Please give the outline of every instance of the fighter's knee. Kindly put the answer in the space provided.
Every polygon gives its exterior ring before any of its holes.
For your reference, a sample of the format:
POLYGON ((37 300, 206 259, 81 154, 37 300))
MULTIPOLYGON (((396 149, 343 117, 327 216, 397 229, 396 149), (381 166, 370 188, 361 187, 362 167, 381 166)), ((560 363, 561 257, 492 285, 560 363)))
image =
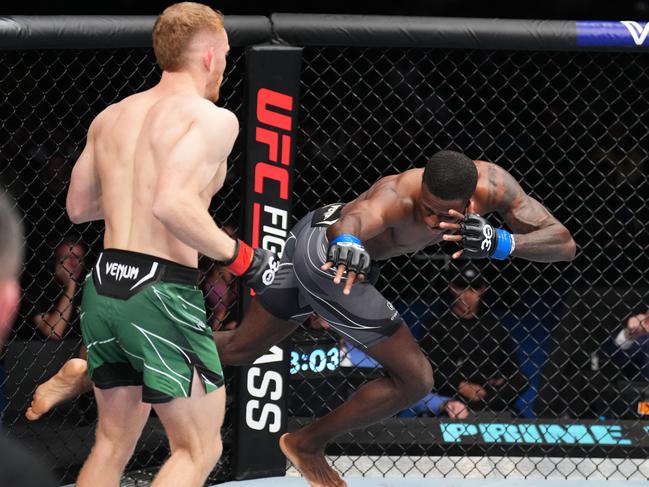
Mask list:
POLYGON ((133 453, 135 448, 135 442, 130 443, 120 437, 103 430, 101 427, 98 427, 95 438, 95 444, 93 449, 99 451, 102 457, 111 462, 125 464, 129 460, 133 453))
POLYGON ((220 458, 223 452, 223 448, 221 439, 218 440, 211 443, 205 450, 205 464, 209 471, 213 468, 220 458))
POLYGON ((214 468, 221 456, 223 451, 222 442, 220 438, 213 441, 199 449, 191 452, 192 463, 196 466, 199 472, 199 476, 204 480, 214 468))
POLYGON ((434 385, 434 376, 432 366, 428 360, 424 358, 422 367, 421 388, 421 397, 422 397, 429 393, 433 389, 434 385))
POLYGON ((434 385, 433 372, 430 362, 423 355, 418 359, 416 365, 408 376, 407 382, 406 393, 408 400, 413 401, 419 400, 431 391, 434 385))

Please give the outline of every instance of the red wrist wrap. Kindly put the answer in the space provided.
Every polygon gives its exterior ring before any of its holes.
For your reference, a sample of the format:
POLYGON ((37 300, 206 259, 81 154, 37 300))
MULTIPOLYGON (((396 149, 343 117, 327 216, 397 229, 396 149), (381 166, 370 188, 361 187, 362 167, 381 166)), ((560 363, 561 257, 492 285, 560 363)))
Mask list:
POLYGON ((246 272, 250 266, 252 262, 253 258, 253 248, 247 244, 240 240, 239 239, 238 252, 234 259, 232 263, 227 266, 235 275, 240 276, 246 272))

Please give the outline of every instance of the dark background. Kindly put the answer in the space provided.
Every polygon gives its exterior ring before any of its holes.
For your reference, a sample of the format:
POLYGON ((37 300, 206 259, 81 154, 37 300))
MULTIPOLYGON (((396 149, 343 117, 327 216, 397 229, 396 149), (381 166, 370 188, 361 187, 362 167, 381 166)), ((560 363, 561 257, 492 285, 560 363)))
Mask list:
MULTIPOLYGON (((224 14, 267 15, 274 12, 326 13, 371 14, 398 15, 519 18, 568 19, 643 19, 649 16, 649 2, 645 0, 622 0, 614 2, 609 0, 548 0, 540 2, 515 2, 467 0, 463 1, 445 0, 412 0, 405 2, 352 2, 336 1, 318 2, 296 1, 273 2, 224 0, 216 2, 204 2, 221 10, 224 14)), ((72 1, 56 2, 45 0, 27 0, 20 2, 7 2, 0 9, 2 15, 35 14, 57 15, 62 14, 157 14, 166 6, 175 2, 155 0, 116 0, 109 2, 72 1)))

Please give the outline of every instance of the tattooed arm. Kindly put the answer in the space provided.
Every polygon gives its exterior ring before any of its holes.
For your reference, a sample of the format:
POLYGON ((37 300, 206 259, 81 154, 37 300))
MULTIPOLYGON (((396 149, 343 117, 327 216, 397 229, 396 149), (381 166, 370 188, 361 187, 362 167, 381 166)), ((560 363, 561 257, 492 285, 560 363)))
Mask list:
POLYGON ((576 245, 569 231, 539 202, 524 192, 518 182, 505 170, 494 164, 488 164, 487 168, 488 180, 488 191, 487 204, 484 212, 496 211, 502 215, 512 231, 515 244, 515 249, 512 256, 540 262, 569 261, 575 259, 576 245))

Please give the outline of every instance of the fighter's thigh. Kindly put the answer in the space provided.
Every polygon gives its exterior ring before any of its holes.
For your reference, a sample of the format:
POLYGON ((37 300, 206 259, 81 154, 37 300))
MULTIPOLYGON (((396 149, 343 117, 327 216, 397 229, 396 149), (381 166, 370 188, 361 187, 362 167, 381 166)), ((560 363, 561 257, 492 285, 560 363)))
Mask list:
POLYGON ((152 405, 164 426, 169 439, 172 451, 181 448, 195 450, 200 453, 214 446, 214 442, 218 442, 220 438, 220 431, 223 421, 225 409, 225 387, 221 387, 211 392, 207 393, 201 388, 199 378, 195 375, 192 382, 192 388, 190 397, 184 398, 177 398, 169 402, 152 405))
POLYGON ((144 397, 147 402, 164 402, 176 397, 187 397, 191 394, 192 376, 195 369, 199 371, 199 381, 209 393, 223 384, 222 368, 213 339, 211 329, 207 328, 205 311, 200 291, 190 286, 163 283, 159 283, 142 291, 128 300, 128 305, 123 307, 118 318, 117 333, 120 345, 135 367, 142 373, 144 388, 144 397))
POLYGON ((276 316, 266 309, 265 305, 258 298, 254 298, 245 314, 239 327, 234 330, 235 340, 238 349, 240 347, 254 349, 263 353, 271 346, 280 341, 294 331, 299 324, 276 316))
POLYGON ((295 273, 301 287, 301 291, 305 301, 336 330, 345 339, 351 341, 353 345, 366 348, 374 345, 394 334, 403 320, 391 303, 369 282, 363 282, 355 284, 350 295, 343 294, 343 284, 334 284, 332 275, 320 270, 315 256, 312 252, 309 260, 307 255, 300 262, 296 254, 295 265, 295 273))
POLYGON ((84 357, 88 362, 88 372, 92 376, 95 370, 102 370, 109 364, 129 363, 119 346, 112 323, 114 312, 112 299, 99 295, 96 291, 92 278, 86 278, 83 289, 83 297, 81 305, 80 322, 83 340, 84 357))
POLYGON ((138 386, 127 386, 105 389, 93 388, 98 410, 98 423, 97 430, 98 438, 108 439, 122 446, 126 449, 130 449, 138 439, 150 413, 150 405, 142 402, 142 388, 138 386))
POLYGON ((402 322, 394 333, 386 338, 367 348, 366 353, 380 363, 390 371, 397 372, 401 375, 407 375, 416 374, 421 370, 427 371, 430 367, 429 362, 406 324, 402 322))

